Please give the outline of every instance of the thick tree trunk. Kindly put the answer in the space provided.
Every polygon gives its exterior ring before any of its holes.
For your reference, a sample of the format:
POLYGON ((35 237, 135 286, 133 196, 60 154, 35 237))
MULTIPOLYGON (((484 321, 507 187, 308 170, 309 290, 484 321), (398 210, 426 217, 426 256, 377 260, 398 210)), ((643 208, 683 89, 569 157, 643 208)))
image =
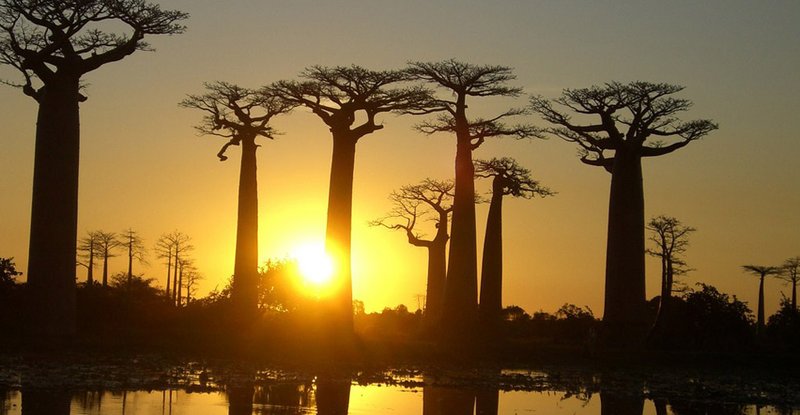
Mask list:
POLYGON ((666 326, 668 325, 667 320, 670 312, 672 287, 672 268, 671 259, 663 255, 661 259, 662 270, 661 287, 659 303, 659 307, 657 313, 655 322, 648 336, 648 341, 651 345, 660 346, 664 339, 666 326))
POLYGON ((89 286, 93 285, 94 281, 93 272, 94 263, 93 259, 94 253, 93 245, 90 245, 89 256, 88 268, 87 275, 87 282, 89 286))
POLYGON ((326 240, 326 251, 332 258, 334 263, 333 294, 329 302, 336 328, 351 333, 353 328, 352 295, 351 255, 351 231, 354 166, 357 140, 352 138, 346 133, 333 132, 333 146, 330 179, 327 217, 326 240))
POLYGON ((253 404, 255 389, 253 385, 245 385, 243 386, 231 386, 227 388, 227 395, 229 407, 228 415, 253 415, 253 404))
POLYGON ((605 330, 603 341, 608 344, 635 344, 643 337, 647 324, 645 282, 644 203, 641 158, 636 149, 623 148, 617 150, 614 159, 610 195, 606 267, 604 322, 605 330))
POLYGON ((446 246, 447 240, 445 236, 444 240, 434 239, 428 247, 428 261, 427 280, 426 303, 425 311, 427 320, 431 322, 437 322, 441 316, 444 298, 446 278, 446 246))
POLYGON ((172 248, 170 247, 169 246, 168 261, 167 275, 166 282, 166 294, 167 298, 171 298, 171 277, 172 255, 172 248))
POLYGON ((257 309, 258 261, 258 209, 257 186, 257 166, 255 137, 243 137, 242 142, 242 153, 240 171, 238 201, 238 215, 234 273, 232 288, 232 300, 241 313, 248 315, 254 315, 257 309))
POLYGON ((494 178, 493 191, 488 214, 484 244, 480 289, 480 302, 479 309, 482 320, 487 323, 494 323, 499 320, 502 309, 502 206, 503 191, 499 176, 494 178))
POLYGON ((133 242, 129 237, 128 250, 128 261, 127 280, 127 284, 130 288, 133 272, 132 268, 133 256, 133 242))
POLYGON ((457 339, 472 334, 477 321, 478 312, 477 279, 477 259, 474 187, 474 168, 472 158, 472 147, 465 119, 460 120, 457 116, 457 147, 455 165, 455 188, 451 234, 444 305, 442 316, 442 334, 447 338, 457 339))
POLYGON ((173 268, 172 289, 173 287, 172 294, 172 303, 177 306, 178 291, 179 293, 180 288, 178 285, 178 271, 180 259, 180 246, 179 242, 176 242, 175 263, 173 268))
POLYGON ((435 386, 423 386, 423 415, 472 415, 474 412, 476 396, 474 392, 458 389, 435 386))
POLYGON ((21 400, 21 415, 69 415, 72 397, 70 392, 66 390, 52 389, 43 389, 23 388, 21 400))
POLYGON ((758 296, 757 319, 757 323, 756 334, 762 334, 764 330, 765 324, 764 298, 764 286, 765 274, 760 275, 759 291, 758 296))
POLYGON ((107 249, 104 251, 103 260, 103 265, 102 282, 104 287, 108 287, 108 258, 109 258, 107 249))
POLYGON ((499 403, 499 389, 481 389, 476 395, 476 415, 498 415, 499 403))
POLYGON ((791 308, 793 311, 797 311, 797 300, 796 302, 797 294, 797 281, 793 279, 792 284, 792 291, 791 304, 791 308))
POLYGON ((31 294, 31 322, 28 326, 34 336, 71 338, 76 332, 76 256, 77 234, 79 153, 79 82, 76 78, 53 80, 41 90, 36 133, 28 276, 28 284, 31 294))

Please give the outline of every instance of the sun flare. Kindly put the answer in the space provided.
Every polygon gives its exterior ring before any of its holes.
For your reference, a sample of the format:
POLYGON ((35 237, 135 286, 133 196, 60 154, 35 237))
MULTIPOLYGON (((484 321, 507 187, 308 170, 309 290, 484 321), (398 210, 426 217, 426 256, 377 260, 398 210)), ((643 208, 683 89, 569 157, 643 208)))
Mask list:
POLYGON ((297 248, 293 251, 292 255, 297 261, 301 277, 307 285, 318 289, 329 284, 333 276, 333 261, 325 251, 323 244, 305 244, 297 248))

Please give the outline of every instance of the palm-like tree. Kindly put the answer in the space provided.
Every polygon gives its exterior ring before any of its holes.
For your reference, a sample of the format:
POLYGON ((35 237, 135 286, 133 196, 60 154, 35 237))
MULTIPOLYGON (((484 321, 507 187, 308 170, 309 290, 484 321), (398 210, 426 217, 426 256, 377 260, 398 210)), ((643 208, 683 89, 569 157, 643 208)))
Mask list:
POLYGON ((743 265, 742 269, 747 272, 754 275, 758 275, 760 279, 758 300, 757 321, 757 334, 762 333, 765 325, 764 306, 764 283, 766 276, 779 274, 780 268, 773 266, 749 265, 743 265))

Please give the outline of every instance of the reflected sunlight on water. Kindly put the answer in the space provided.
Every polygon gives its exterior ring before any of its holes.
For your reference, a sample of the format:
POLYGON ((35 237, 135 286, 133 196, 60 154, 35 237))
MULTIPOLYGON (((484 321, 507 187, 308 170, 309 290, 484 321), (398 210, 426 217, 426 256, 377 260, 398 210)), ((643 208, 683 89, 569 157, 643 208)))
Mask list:
MULTIPOLYGON (((247 403, 240 402, 242 394, 230 392, 189 392, 181 390, 148 391, 49 393, 35 390, 26 400, 25 391, 0 392, 0 415, 119 415, 289 415, 322 414, 382 415, 397 414, 420 415, 504 415, 534 413, 558 415, 598 415, 602 413, 612 413, 616 415, 657 415, 656 406, 652 401, 624 395, 606 397, 601 404, 601 394, 594 394, 580 398, 560 392, 546 392, 473 390, 439 387, 410 388, 380 385, 349 385, 338 383, 338 389, 320 393, 318 385, 277 385, 244 388, 247 403), (346 393, 350 394, 342 399, 336 399, 334 393, 346 393), (69 412, 59 413, 58 407, 69 408, 69 412), (43 402, 51 398, 68 402, 43 402), (605 407, 610 402, 615 403, 614 409, 605 407), (29 402, 30 396, 34 396, 37 402, 29 402)), ((771 407, 756 408, 752 405, 681 403, 666 406, 668 415, 704 414, 711 413, 726 415, 775 415, 800 414, 798 410, 781 410, 771 407)))

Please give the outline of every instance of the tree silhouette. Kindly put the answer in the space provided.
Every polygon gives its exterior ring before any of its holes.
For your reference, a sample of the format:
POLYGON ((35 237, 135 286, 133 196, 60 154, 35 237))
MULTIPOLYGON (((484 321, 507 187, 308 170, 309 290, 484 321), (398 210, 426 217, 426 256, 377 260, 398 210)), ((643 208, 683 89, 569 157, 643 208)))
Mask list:
POLYGON ((335 262, 334 280, 337 285, 331 301, 333 316, 344 330, 352 331, 351 231, 352 199, 354 167, 356 146, 360 138, 384 128, 376 119, 379 114, 391 112, 401 113, 424 109, 430 100, 429 92, 423 88, 415 87, 388 88, 392 85, 408 79, 404 71, 375 71, 356 66, 344 67, 312 66, 299 74, 303 81, 281 81, 272 85, 272 92, 291 103, 307 107, 329 127, 333 141, 326 232, 326 250, 335 262), (364 115, 364 121, 356 125, 358 115, 364 115))
POLYGON ((654 249, 649 248, 645 251, 650 255, 661 259, 661 289, 659 305, 656 320, 651 334, 660 330, 663 326, 668 315, 675 283, 674 278, 690 271, 685 261, 682 257, 689 245, 688 236, 697 229, 683 225, 677 218, 661 215, 650 219, 645 228, 652 232, 649 238, 655 245, 654 249))
POLYGON ((644 331, 647 323, 645 288, 644 198, 642 176, 642 158, 661 156, 675 151, 701 138, 719 127, 709 120, 680 121, 676 116, 692 107, 689 100, 670 96, 681 91, 684 87, 667 84, 636 81, 628 84, 613 82, 589 88, 564 90, 561 97, 549 101, 541 97, 531 97, 531 109, 556 127, 547 130, 550 134, 578 145, 581 151, 581 162, 593 166, 599 166, 611 173, 605 284, 605 310, 603 320, 609 333, 608 341, 636 341, 644 331), (573 119, 569 112, 577 114, 581 120, 596 117, 596 122, 583 123, 573 119), (619 329, 618 335, 610 334, 619 329), (555 104, 565 109, 556 109, 555 104))
POLYGON ((135 258, 140 264, 146 264, 147 262, 145 258, 147 250, 144 245, 143 240, 139 234, 131 228, 129 228, 120 235, 118 242, 120 247, 124 247, 127 252, 128 265, 127 272, 127 276, 130 281, 133 275, 133 262, 135 258))
POLYGON ((765 277, 771 275, 778 275, 780 272, 780 268, 772 266, 752 265, 743 265, 741 269, 751 274, 759 276, 759 292, 758 297, 757 320, 756 333, 760 334, 764 332, 765 323, 764 300, 764 287, 765 277))
POLYGON ((177 304, 179 287, 178 285, 179 265, 182 257, 186 255, 195 248, 191 244, 191 238, 187 235, 177 230, 167 234, 162 235, 157 242, 155 249, 159 258, 168 258, 167 266, 166 295, 175 304, 177 304))
POLYGON ((14 278, 22 274, 21 272, 17 271, 14 262, 14 258, 12 257, 10 258, 0 258, 0 289, 7 288, 14 285, 14 278))
POLYGON ((797 311, 797 285, 799 276, 798 271, 800 268, 800 256, 796 256, 785 260, 781 267, 780 273, 775 275, 780 279, 790 284, 792 289, 791 300, 791 308, 793 311, 797 311))
POLYGON ((507 136, 526 138, 539 135, 537 129, 527 125, 508 126, 504 122, 507 118, 526 113, 521 109, 510 109, 492 118, 467 118, 468 98, 495 97, 518 97, 522 92, 521 88, 507 86, 508 82, 516 78, 510 68, 502 66, 474 65, 453 60, 439 62, 411 62, 408 71, 413 78, 435 85, 450 95, 434 100, 428 109, 442 111, 437 118, 421 123, 417 128, 425 134, 450 133, 456 136, 455 182, 454 201, 444 306, 442 317, 442 327, 446 329, 444 335, 457 337, 471 333, 478 316, 477 255, 477 238, 476 234, 474 172, 472 154, 486 139, 507 136))
POLYGON ((87 99, 81 92, 81 76, 106 64, 120 60, 138 50, 152 50, 143 39, 146 35, 182 33, 185 28, 177 23, 188 17, 184 12, 164 10, 143 0, 0 0, 0 63, 14 67, 21 72, 25 83, 15 85, 39 104, 36 132, 28 282, 33 296, 32 317, 37 323, 29 325, 32 330, 47 336, 73 336, 75 332, 75 277, 77 226, 79 146, 79 103, 87 99), (127 28, 130 34, 109 32, 108 28, 127 28))
POLYGON ((502 277, 503 272, 502 233, 502 201, 504 196, 531 198, 537 195, 543 197, 554 195, 551 191, 532 178, 529 170, 519 165, 514 159, 506 157, 475 161, 475 176, 481 178, 492 178, 491 198, 487 221, 482 263, 481 276, 479 310, 483 320, 491 323, 500 321, 502 309, 502 277))
POLYGON ((94 267, 94 260, 100 257, 99 243, 97 233, 92 231, 88 231, 86 236, 81 238, 78 242, 77 249, 78 265, 83 266, 87 268, 87 284, 91 285, 94 284, 94 277, 93 273, 94 267))
POLYGON ((230 146, 240 146, 242 150, 238 194, 238 212, 236 244, 232 290, 232 301, 237 308, 246 315, 254 315, 257 308, 258 284, 258 215, 256 137, 263 137, 273 139, 277 132, 268 124, 274 116, 288 112, 297 105, 279 98, 264 88, 257 90, 245 88, 225 82, 205 83, 207 92, 202 95, 191 95, 179 104, 183 107, 198 109, 206 113, 201 124, 196 127, 201 134, 220 136, 228 139, 217 155, 221 161, 227 160, 226 151, 230 146))
POLYGON ((95 234, 97 239, 98 257, 103 260, 102 283, 103 288, 108 286, 108 262, 109 258, 118 256, 112 252, 121 245, 117 238, 117 234, 112 232, 96 231, 95 234))
POLYGON ((389 197, 393 207, 389 214, 382 218, 370 222, 370 226, 381 226, 391 229, 404 231, 411 245, 426 248, 428 252, 427 285, 425 300, 425 316, 430 321, 438 321, 443 305, 446 275, 446 248, 449 237, 448 232, 448 218, 452 210, 452 206, 454 183, 450 181, 441 181, 430 179, 424 179, 421 183, 402 187, 397 191, 392 192, 389 197), (425 239, 425 235, 418 231, 417 222, 429 220, 434 221, 436 230, 435 235, 429 239, 425 239))

